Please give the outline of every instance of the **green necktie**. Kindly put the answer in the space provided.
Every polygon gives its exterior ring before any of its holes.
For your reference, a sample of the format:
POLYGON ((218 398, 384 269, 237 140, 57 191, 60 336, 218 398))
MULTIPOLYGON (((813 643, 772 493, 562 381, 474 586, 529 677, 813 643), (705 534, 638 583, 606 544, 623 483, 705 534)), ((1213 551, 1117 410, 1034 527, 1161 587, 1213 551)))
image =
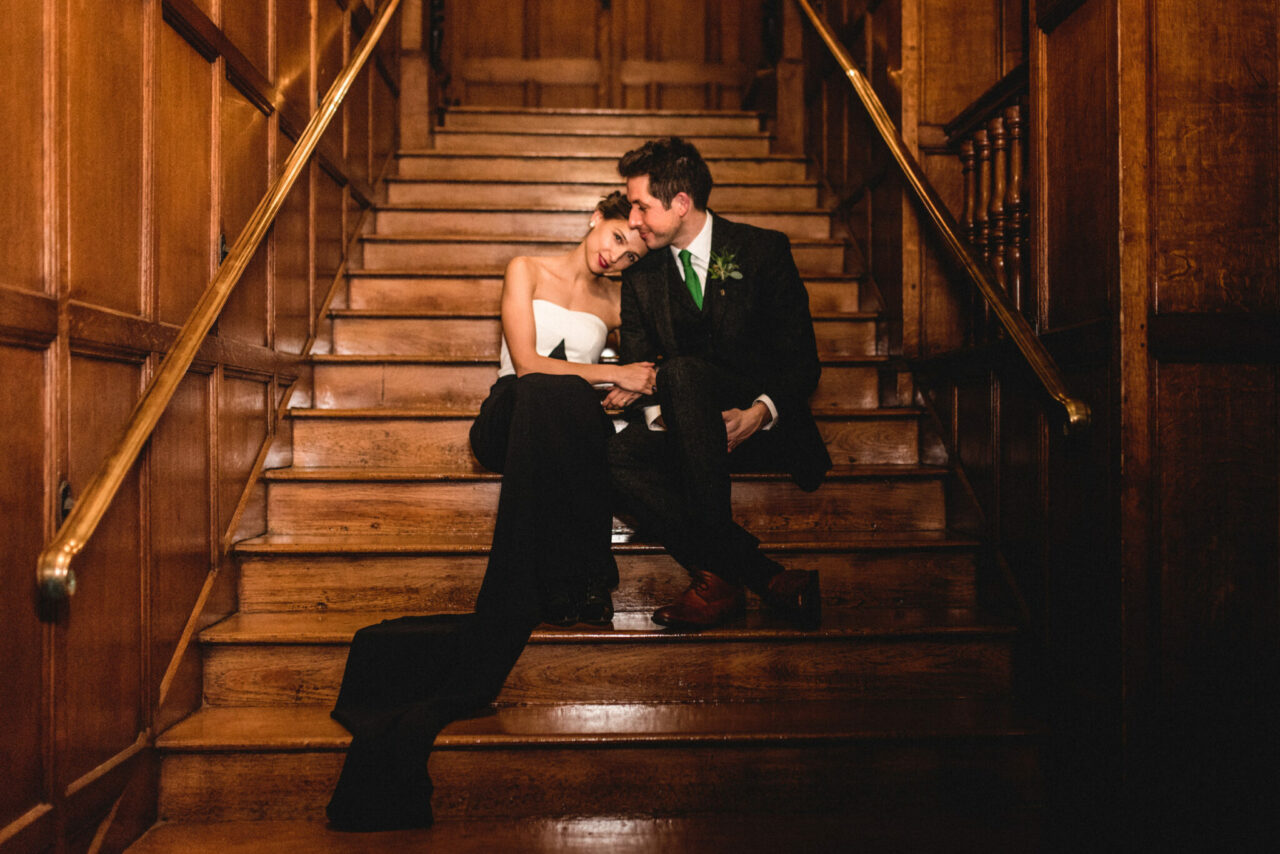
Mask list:
POLYGON ((685 248, 678 253, 684 270, 684 276, 685 282, 696 305, 701 311, 703 303, 703 294, 699 278, 691 263, 691 252, 685 248))

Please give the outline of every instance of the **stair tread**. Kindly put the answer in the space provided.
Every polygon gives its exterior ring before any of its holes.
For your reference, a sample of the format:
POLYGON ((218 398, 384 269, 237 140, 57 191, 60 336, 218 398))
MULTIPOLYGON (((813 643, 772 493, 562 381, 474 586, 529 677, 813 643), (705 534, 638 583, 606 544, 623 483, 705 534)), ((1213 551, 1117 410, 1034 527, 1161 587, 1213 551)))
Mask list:
MULTIPOLYGON (((662 745, 676 743, 740 743, 756 741, 845 741, 849 740, 1027 735, 1034 730, 1004 698, 917 699, 809 700, 798 702, 587 704, 504 706, 447 725, 436 741, 436 749, 592 745, 662 745)), ((343 749, 351 742, 349 732, 329 715, 331 706, 303 705, 266 707, 206 707, 172 727, 156 740, 161 749, 186 752, 243 749, 310 750, 343 749)))
MULTIPOLYGON (((471 152, 455 150, 423 149, 406 149, 398 152, 397 158, 475 158, 488 159, 553 160, 560 159, 591 160, 609 164, 617 164, 619 155, 588 152, 557 153, 553 152, 471 152)), ((774 153, 751 154, 731 153, 704 154, 704 159, 712 168, 716 162, 727 161, 807 163, 806 156, 774 153)))
MULTIPOLYGON (((471 420, 477 416, 478 409, 463 410, 426 407, 389 407, 382 408, 325 409, 321 408, 293 408, 287 411, 290 417, 300 419, 360 420, 374 419, 394 420, 399 419, 471 420)), ((919 417, 922 413, 921 409, 910 407, 884 407, 880 408, 853 408, 837 411, 825 411, 814 416, 821 420, 911 418, 919 417)))
MULTIPOLYGON (((436 128, 433 132, 441 136, 457 136, 468 135, 491 136, 558 137, 569 137, 590 139, 601 138, 646 138, 646 134, 638 131, 625 129, 615 130, 559 128, 554 129, 532 128, 462 128, 445 126, 436 128)), ((695 132, 687 135, 691 141, 710 139, 771 139, 771 134, 765 131, 699 129, 695 132)))
POLYGON ((748 110, 677 108, 663 109, 639 109, 592 107, 519 106, 458 105, 447 107, 444 115, 457 114, 491 114, 564 115, 614 117, 641 117, 664 118, 685 116, 723 118, 744 118, 759 119, 760 113, 748 110))
MULTIPOLYGON (((443 309, 429 310, 399 309, 359 309, 337 308, 330 310, 329 316, 333 318, 402 319, 427 319, 498 320, 501 312, 496 308, 491 311, 455 312, 443 309)), ((812 312, 812 318, 815 322, 832 321, 865 321, 878 320, 882 313, 875 311, 828 311, 812 312)))
MULTIPOLYGON (((610 182, 587 180, 549 181, 534 177, 523 178, 518 180, 481 177, 415 177, 391 176, 385 179, 386 183, 404 184, 427 183, 458 184, 470 185, 475 184, 502 185, 541 185, 551 188, 573 187, 577 186, 594 187, 605 185, 611 186, 610 182)), ((806 188, 815 186, 815 182, 810 180, 796 180, 765 178, 758 178, 750 180, 740 179, 715 182, 715 189, 738 187, 768 187, 787 188, 802 187, 806 188)), ((421 206, 413 203, 405 205, 379 205, 379 208, 407 206, 412 208, 421 206)), ((617 158, 601 158, 613 161, 617 158)), ((707 158, 713 160, 718 158, 707 158)))
MULTIPOLYGON (((453 480, 480 481, 500 479, 500 474, 490 472, 388 467, 290 467, 264 470, 263 477, 269 481, 369 481, 385 482, 437 480, 453 480)), ((827 481, 873 478, 933 478, 947 473, 947 467, 914 463, 898 464, 853 464, 833 467, 827 476, 827 481)), ((790 476, 784 472, 753 472, 733 474, 734 480, 788 480, 790 476)))
MULTIPOLYGON (((347 354, 315 353, 308 357, 310 361, 322 364, 421 364, 444 365, 498 365, 498 359, 489 356, 481 357, 462 358, 455 356, 438 356, 427 354, 347 354)), ((821 363, 826 366, 886 366, 894 364, 901 364, 901 359, 895 356, 870 354, 854 358, 824 358, 821 363)))
MULTIPOLYGON (((234 548, 241 554, 358 554, 487 553, 491 539, 489 533, 465 533, 437 532, 423 535, 273 534, 260 536, 240 541, 234 548)), ((944 531, 854 532, 833 531, 816 538, 811 532, 767 532, 761 536, 761 548, 767 551, 824 551, 930 549, 972 549, 979 541, 944 531)), ((613 545, 616 552, 662 552, 658 544, 641 542, 624 542, 613 545)))
MULTIPOLYGON (((1010 634, 1014 629, 971 608, 923 608, 901 609, 871 608, 858 610, 834 611, 824 614, 821 628, 810 631, 797 630, 778 617, 768 612, 751 612, 731 625, 695 632, 664 628, 652 622, 649 611, 616 613, 612 626, 596 627, 581 625, 564 628, 543 625, 534 630, 530 644, 655 642, 659 643, 688 642, 692 643, 807 640, 841 640, 867 638, 1010 634)), ((347 644, 358 629, 406 614, 356 611, 334 612, 278 612, 236 613, 200 632, 202 644, 347 644)))
POLYGON ((504 819, 492 818, 441 820, 428 829, 353 834, 328 829, 324 822, 303 820, 188 822, 158 824, 128 850, 129 854, 293 854, 367 854, 372 851, 490 854, 501 851, 546 854, 605 852, 612 854, 677 854, 732 851, 741 854, 772 854, 776 852, 857 850, 864 853, 912 851, 1037 851, 1038 823, 1033 811, 1003 811, 996 817, 972 811, 944 814, 936 805, 887 811, 881 807, 854 817, 847 813, 812 813, 728 814, 669 817, 592 815, 563 818, 504 819))
MULTIPOLYGON (((552 214, 557 213, 584 214, 591 210, 587 207, 564 205, 521 205, 517 207, 507 207, 491 204, 471 205, 467 204, 406 202, 407 203, 386 203, 378 205, 378 211, 410 212, 439 211, 474 213, 493 212, 507 214, 529 213, 534 214, 552 214)), ((830 214, 829 210, 815 206, 770 207, 748 206, 734 206, 722 208, 735 214, 781 214, 826 216, 830 214)), ((564 186, 558 183, 553 186, 564 186)))

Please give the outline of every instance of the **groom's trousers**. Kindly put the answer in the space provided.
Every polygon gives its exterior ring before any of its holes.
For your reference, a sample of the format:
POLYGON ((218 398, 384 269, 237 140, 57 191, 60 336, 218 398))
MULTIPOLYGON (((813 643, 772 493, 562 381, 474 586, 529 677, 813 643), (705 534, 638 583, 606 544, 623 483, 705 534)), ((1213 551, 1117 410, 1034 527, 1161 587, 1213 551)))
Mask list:
POLYGON ((665 361, 659 369, 656 394, 666 431, 649 430, 642 421, 631 424, 611 439, 609 450, 610 470, 618 513, 633 520, 640 535, 656 538, 687 571, 706 571, 760 593, 783 567, 760 552, 758 539, 734 521, 731 508, 731 472, 782 470, 785 457, 777 433, 761 430, 729 453, 722 410, 750 407, 756 394, 742 378, 697 357, 676 357, 665 361))

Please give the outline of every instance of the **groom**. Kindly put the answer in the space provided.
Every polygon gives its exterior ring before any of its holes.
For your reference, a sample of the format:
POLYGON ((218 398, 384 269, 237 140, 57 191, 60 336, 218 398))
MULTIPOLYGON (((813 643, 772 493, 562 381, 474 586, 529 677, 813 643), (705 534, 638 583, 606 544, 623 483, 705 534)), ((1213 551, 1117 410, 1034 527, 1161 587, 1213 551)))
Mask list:
POLYGON ((815 628, 821 619, 817 572, 786 570, 761 552, 756 538, 733 521, 730 503, 731 471, 786 471, 807 492, 817 488, 832 465, 807 404, 821 374, 807 295, 784 234, 726 220, 707 209, 713 179, 694 145, 674 137, 651 141, 622 157, 618 166, 632 204, 630 221, 651 251, 623 274, 619 360, 659 362, 656 390, 636 406, 643 414, 610 441, 610 466, 619 509, 656 537, 692 577, 692 585, 675 601, 656 610, 652 620, 664 626, 695 629, 717 626, 743 613, 747 588, 800 627, 815 628))

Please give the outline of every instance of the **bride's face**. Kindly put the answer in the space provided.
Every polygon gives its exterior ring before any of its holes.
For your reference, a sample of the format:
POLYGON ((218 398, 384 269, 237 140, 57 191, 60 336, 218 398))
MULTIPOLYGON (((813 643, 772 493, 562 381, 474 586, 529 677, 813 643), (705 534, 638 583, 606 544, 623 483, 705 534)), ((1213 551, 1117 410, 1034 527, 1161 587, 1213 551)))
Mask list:
POLYGON ((588 267, 595 274, 617 273, 628 267, 645 254, 647 249, 637 230, 630 227, 625 220, 604 218, 598 212, 593 218, 593 224, 585 241, 588 267))

